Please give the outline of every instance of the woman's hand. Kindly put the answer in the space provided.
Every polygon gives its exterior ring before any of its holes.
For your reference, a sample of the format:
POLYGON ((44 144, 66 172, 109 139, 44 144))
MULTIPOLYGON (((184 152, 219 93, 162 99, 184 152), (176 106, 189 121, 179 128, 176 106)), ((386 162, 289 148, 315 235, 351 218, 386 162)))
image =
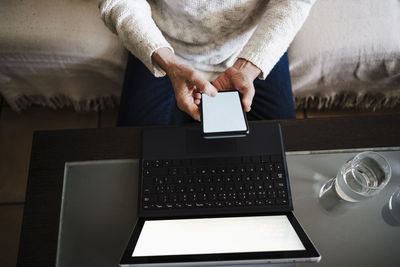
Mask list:
POLYGON ((218 90, 205 79, 199 73, 189 66, 181 63, 169 48, 160 48, 153 53, 152 57, 155 62, 166 72, 170 79, 173 86, 178 108, 187 113, 196 120, 200 121, 200 114, 199 107, 202 92, 212 97, 216 96, 218 90))
POLYGON ((244 59, 239 58, 232 67, 229 68, 219 75, 213 83, 213 84, 218 91, 230 90, 237 89, 243 96, 242 100, 245 111, 248 112, 251 110, 251 106, 253 98, 255 94, 255 90, 253 82, 262 71, 250 62, 244 59))

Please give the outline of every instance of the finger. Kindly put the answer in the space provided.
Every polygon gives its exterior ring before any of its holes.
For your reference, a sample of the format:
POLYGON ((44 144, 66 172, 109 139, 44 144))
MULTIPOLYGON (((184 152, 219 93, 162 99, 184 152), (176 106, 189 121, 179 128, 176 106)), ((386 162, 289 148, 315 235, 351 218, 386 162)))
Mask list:
POLYGON ((215 97, 217 95, 218 91, 211 83, 199 75, 195 75, 195 77, 193 77, 193 81, 196 86, 200 91, 201 92, 206 94, 211 97, 215 97))
POLYGON ((222 73, 221 75, 217 77, 217 79, 211 84, 219 91, 224 91, 231 90, 233 89, 231 85, 226 82, 222 76, 222 73))
POLYGON ((201 99, 201 93, 194 93, 193 96, 195 99, 201 99))
POLYGON ((194 119, 198 121, 200 121, 200 113, 199 108, 197 104, 193 103, 194 104, 189 104, 187 107, 187 113, 194 119))
POLYGON ((243 106, 246 112, 249 112, 251 109, 252 101, 254 97, 255 93, 255 90, 253 84, 252 84, 247 87, 249 88, 244 88, 244 90, 240 90, 243 92, 243 96, 242 100, 243 106))
POLYGON ((195 99, 194 102, 197 106, 199 106, 201 102, 200 99, 195 99))
POLYGON ((194 102, 194 101, 190 103, 186 101, 183 98, 182 100, 178 99, 177 100, 178 104, 178 108, 190 115, 193 118, 198 121, 200 121, 200 113, 198 105, 194 102))

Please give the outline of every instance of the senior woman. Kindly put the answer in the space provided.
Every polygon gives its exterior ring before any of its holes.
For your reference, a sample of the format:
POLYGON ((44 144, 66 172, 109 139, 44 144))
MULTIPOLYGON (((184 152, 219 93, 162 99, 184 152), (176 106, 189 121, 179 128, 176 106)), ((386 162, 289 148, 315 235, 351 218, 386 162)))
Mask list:
POLYGON ((241 0, 219 1, 183 0, 102 0, 99 4, 102 18, 111 31, 117 34, 130 53, 126 70, 117 125, 122 126, 135 125, 180 124, 200 119, 199 105, 201 100, 201 92, 214 97, 218 91, 236 89, 241 93, 243 105, 249 120, 268 119, 282 119, 295 118, 293 99, 288 62, 286 51, 296 34, 303 24, 315 0, 241 0))

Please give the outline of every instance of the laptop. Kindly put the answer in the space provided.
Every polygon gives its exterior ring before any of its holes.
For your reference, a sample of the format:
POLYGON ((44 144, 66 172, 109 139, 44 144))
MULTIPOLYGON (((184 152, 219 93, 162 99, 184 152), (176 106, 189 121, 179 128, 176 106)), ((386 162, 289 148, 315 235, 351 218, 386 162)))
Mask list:
POLYGON ((221 139, 204 139, 200 127, 193 126, 181 127, 168 126, 143 129, 142 135, 142 153, 139 190, 138 218, 120 262, 120 266, 208 266, 265 264, 269 263, 318 262, 321 256, 293 214, 293 207, 281 129, 279 123, 262 123, 252 122, 250 134, 245 137, 221 139))

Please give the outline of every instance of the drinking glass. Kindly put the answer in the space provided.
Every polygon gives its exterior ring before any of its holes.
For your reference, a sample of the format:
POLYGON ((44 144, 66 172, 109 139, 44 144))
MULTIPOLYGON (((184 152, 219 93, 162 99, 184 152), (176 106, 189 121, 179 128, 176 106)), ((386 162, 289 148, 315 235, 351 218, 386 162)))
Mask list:
POLYGON ((320 198, 322 198, 326 195, 333 195, 330 191, 334 191, 333 194, 338 196, 339 198, 348 202, 358 202, 362 200, 373 196, 379 193, 386 185, 389 181, 391 176, 391 168, 388 162, 381 154, 375 152, 367 151, 358 154, 343 165, 336 176, 327 182, 321 189, 320 194, 320 198))

